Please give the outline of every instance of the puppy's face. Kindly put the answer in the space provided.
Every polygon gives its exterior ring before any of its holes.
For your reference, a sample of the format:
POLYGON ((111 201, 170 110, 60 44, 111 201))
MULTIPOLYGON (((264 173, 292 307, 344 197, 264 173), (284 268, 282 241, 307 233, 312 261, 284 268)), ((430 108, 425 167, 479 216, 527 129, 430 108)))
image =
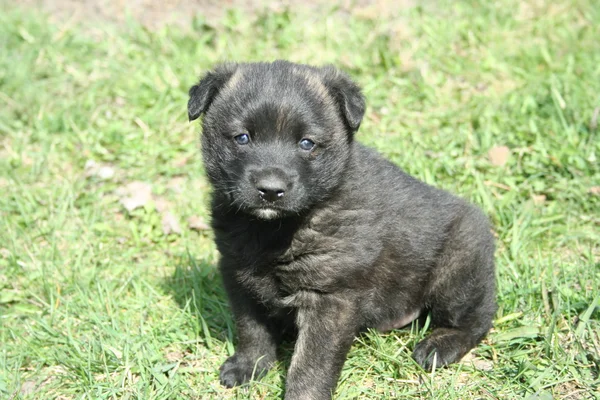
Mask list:
POLYGON ((190 121, 204 113, 202 143, 202 149, 205 168, 215 191, 235 209, 262 219, 273 219, 300 213, 326 197, 339 185, 349 158, 350 143, 364 113, 364 101, 357 86, 349 80, 347 76, 332 68, 316 68, 283 62, 252 64, 226 65, 208 74, 196 85, 191 88, 188 109, 190 121))

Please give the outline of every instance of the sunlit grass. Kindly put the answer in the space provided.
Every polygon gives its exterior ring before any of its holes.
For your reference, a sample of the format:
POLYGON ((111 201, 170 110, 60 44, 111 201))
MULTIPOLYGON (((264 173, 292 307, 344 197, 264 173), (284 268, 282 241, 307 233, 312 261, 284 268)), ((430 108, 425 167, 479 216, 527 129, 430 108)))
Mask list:
POLYGON ((498 241, 499 312, 493 333, 462 363, 426 375, 409 357, 422 332, 369 333, 357 339, 343 370, 338 398, 441 398, 445 399, 516 398, 597 398, 600 366, 600 229, 598 109, 600 102, 600 8, 592 1, 440 1, 435 7, 408 9, 399 17, 348 16, 333 12, 318 16, 289 12, 251 17, 235 11, 214 25, 198 18, 190 30, 164 29, 152 32, 132 23, 122 26, 56 25, 32 10, 7 9, 0 17, 0 398, 129 398, 152 399, 193 398, 279 398, 283 392, 285 363, 248 388, 225 390, 218 383, 218 366, 233 350, 234 328, 215 265, 218 258, 208 230, 191 230, 186 222, 190 216, 207 220, 208 189, 198 157, 198 125, 186 122, 187 89, 203 71, 224 60, 271 60, 279 58, 314 64, 333 63, 349 72, 363 86, 369 107, 357 139, 376 148, 413 175, 478 203, 493 221, 498 241), (130 213, 120 203, 119 189, 135 180, 151 185, 154 198, 130 213), (161 225, 166 206, 181 224, 182 234, 165 234, 161 225), (511 153, 503 166, 490 163, 489 150, 506 145, 511 153), (90 160, 113 171, 109 178, 90 171, 90 160))

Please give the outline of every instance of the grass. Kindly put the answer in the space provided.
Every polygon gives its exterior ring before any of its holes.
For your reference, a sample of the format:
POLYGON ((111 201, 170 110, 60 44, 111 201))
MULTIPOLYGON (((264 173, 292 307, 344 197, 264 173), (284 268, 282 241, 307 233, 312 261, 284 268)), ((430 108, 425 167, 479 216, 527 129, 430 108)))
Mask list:
POLYGON ((345 69, 364 87, 369 107, 357 139, 376 148, 409 172, 426 181, 459 194, 480 205, 493 221, 498 241, 497 266, 499 309, 493 332, 463 363, 427 374, 410 359, 411 350, 424 332, 397 331, 387 334, 369 333, 358 338, 344 367, 337 398, 548 399, 598 399, 600 387, 600 161, 599 119, 600 95, 600 10, 593 0, 435 1, 436 5, 402 11, 396 16, 343 15, 333 11, 316 15, 288 11, 251 18, 236 10, 214 25, 198 17, 189 29, 166 28, 152 32, 131 21, 125 25, 56 23, 34 11, 4 4, 0 27, 0 398, 37 399, 75 399, 278 398, 283 394, 285 370, 281 366, 248 387, 225 391, 218 383, 217 367, 234 349, 234 328, 215 265, 218 258, 208 230, 190 230, 184 221, 193 215, 207 220, 207 188, 197 150, 198 125, 186 122, 187 89, 201 73, 219 61, 288 59, 316 64, 333 63, 345 69), (154 200, 145 199, 143 207, 128 212, 119 201, 119 190, 134 180, 151 185, 154 200), (164 204, 181 224, 181 234, 163 232, 164 204), (505 165, 490 162, 489 150, 505 145, 511 151, 505 165), (111 173, 98 174, 98 165, 111 173))

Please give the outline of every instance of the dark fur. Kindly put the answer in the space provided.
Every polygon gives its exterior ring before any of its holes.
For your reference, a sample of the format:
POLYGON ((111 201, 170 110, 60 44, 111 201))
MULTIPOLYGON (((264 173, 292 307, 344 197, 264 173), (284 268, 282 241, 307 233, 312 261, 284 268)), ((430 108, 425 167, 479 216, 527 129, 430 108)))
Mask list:
POLYGON ((279 61, 272 63, 222 65, 206 75, 190 91, 188 108, 190 121, 203 115, 202 151, 207 174, 213 186, 212 222, 221 259, 220 268, 238 329, 237 352, 221 366, 221 383, 230 388, 266 371, 275 360, 282 333, 291 326, 298 332, 287 380, 286 399, 330 399, 346 357, 356 335, 366 328, 392 329, 410 323, 418 314, 430 313, 434 331, 416 346, 413 356, 422 367, 431 370, 434 358, 438 366, 458 361, 487 334, 495 311, 494 244, 487 219, 479 209, 448 193, 418 181, 376 153, 352 140, 366 109, 359 89, 346 75, 331 67, 318 68, 279 61), (317 144, 313 150, 302 150, 298 143, 305 137, 317 144), (233 137, 247 132, 251 143, 239 145, 233 137), (278 196, 265 197, 264 190, 277 190, 278 196))

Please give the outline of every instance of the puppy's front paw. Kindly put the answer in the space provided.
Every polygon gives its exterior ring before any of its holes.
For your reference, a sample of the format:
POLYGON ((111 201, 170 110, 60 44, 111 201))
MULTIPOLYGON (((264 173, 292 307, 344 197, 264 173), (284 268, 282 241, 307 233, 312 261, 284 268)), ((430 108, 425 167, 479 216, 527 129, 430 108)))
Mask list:
POLYGON ((248 358, 235 354, 228 358, 220 368, 220 381, 223 386, 230 388, 240 385, 248 381, 254 377, 257 378, 265 374, 268 368, 268 363, 262 362, 262 360, 254 361, 248 359, 248 358))
POLYGON ((452 355, 448 356, 447 352, 452 352, 452 349, 439 349, 437 345, 430 340, 426 339, 417 344, 413 353, 413 357, 418 364, 426 371, 431 371, 435 362, 436 367, 438 368, 454 361, 454 360, 445 361, 449 358, 454 359, 452 355))
POLYGON ((421 367, 427 371, 432 370, 435 361, 436 367, 441 367, 458 361, 474 346, 473 339, 466 333, 458 330, 450 329, 437 329, 428 337, 418 343, 413 352, 413 357, 421 367))

